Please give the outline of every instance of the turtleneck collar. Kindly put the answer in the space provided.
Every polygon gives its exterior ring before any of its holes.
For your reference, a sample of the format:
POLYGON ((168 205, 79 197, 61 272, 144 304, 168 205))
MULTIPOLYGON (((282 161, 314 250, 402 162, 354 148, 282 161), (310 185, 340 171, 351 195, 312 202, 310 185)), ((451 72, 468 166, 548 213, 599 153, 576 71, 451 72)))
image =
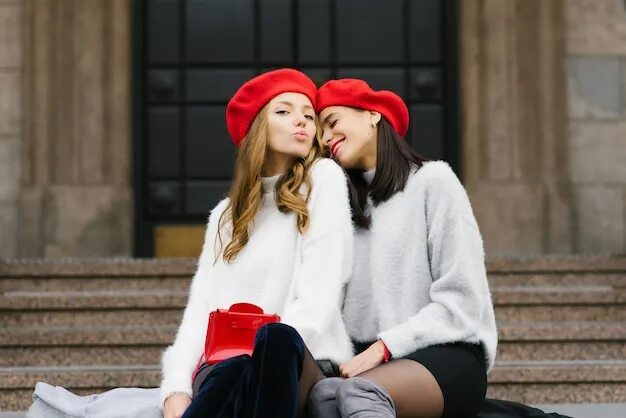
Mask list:
POLYGON ((375 175, 375 168, 372 169, 367 171, 364 171, 362 174, 363 178, 367 184, 371 184, 375 175))
POLYGON ((261 177, 262 186, 265 193, 272 193, 274 192, 277 181, 283 173, 282 173, 269 177, 261 177))

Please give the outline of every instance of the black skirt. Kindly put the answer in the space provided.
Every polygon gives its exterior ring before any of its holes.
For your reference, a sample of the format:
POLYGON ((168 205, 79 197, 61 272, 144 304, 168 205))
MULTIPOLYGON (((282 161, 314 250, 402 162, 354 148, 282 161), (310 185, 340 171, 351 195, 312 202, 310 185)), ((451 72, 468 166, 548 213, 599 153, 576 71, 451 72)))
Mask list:
MULTIPOLYGON (((444 410, 441 418, 471 417, 479 411, 485 399, 487 384, 487 378, 485 358, 482 347, 478 344, 454 343, 430 346, 418 350, 403 357, 418 362, 429 370, 438 383, 444 397, 444 410)), ((357 354, 368 348, 373 343, 355 343, 357 354)))

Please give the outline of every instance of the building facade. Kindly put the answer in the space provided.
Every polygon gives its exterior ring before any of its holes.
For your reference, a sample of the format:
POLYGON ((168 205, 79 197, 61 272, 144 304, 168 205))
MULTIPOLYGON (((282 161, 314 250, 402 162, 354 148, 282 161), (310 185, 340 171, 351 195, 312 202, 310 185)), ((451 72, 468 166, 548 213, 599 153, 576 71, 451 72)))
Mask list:
POLYGON ((355 8, 352 0, 273 0, 224 2, 223 15, 206 8, 222 2, 197 0, 0 0, 0 257, 68 257, 170 255, 195 255, 202 236, 203 208, 210 206, 228 184, 224 166, 216 171, 192 159, 205 152, 212 168, 227 163, 212 159, 202 140, 205 121, 219 121, 219 110, 239 78, 280 64, 302 67, 319 81, 338 76, 361 76, 382 87, 399 89, 411 106, 413 132, 408 140, 427 155, 450 160, 466 187, 484 237, 487 255, 623 253, 626 249, 626 9, 623 0, 404 0, 360 2, 355 8), (374 49, 359 49, 348 41, 352 33, 373 23, 393 35, 396 21, 403 24, 393 40, 362 37, 374 49), (223 22, 236 22, 248 15, 240 29, 215 35, 223 22), (234 48, 245 33, 245 21, 255 24, 248 36, 249 51, 234 48), (164 165, 158 154, 178 156, 179 167, 164 165), (185 60, 169 60, 167 47, 185 60), (181 14, 172 21, 168 9, 181 14), (283 37, 276 28, 290 27, 283 37), (173 114, 175 130, 167 131, 173 114), (295 31, 308 23, 312 30, 295 31), (350 34, 341 30, 353 24, 350 34), (207 18, 194 24, 197 15, 207 18))

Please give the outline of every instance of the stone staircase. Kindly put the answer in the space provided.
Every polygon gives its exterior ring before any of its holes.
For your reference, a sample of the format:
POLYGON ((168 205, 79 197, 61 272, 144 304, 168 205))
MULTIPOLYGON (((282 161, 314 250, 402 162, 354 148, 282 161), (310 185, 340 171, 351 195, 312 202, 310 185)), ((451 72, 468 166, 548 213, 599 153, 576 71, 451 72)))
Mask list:
MULTIPOLYGON (((189 280, 195 269, 195 260, 184 259, 152 260, 111 259, 107 260, 8 260, 0 263, 0 410, 24 410, 28 408, 35 383, 41 381, 65 387, 77 393, 94 393, 121 386, 156 387, 159 383, 159 361, 162 350, 172 341, 186 303, 189 280)), ((531 404, 626 403, 626 256, 604 257, 551 257, 489 260, 488 268, 500 339, 497 363, 490 375, 488 396, 531 404)))

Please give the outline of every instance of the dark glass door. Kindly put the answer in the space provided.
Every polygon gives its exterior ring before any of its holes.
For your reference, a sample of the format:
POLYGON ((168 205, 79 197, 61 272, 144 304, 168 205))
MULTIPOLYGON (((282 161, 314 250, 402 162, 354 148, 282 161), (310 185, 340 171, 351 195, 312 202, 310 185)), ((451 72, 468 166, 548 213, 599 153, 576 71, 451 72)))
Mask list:
POLYGON ((411 114, 411 128, 406 138, 419 152, 430 158, 444 158, 457 167, 457 112, 456 39, 457 33, 456 0, 136 0, 135 5, 134 79, 135 85, 134 181, 136 212, 136 256, 155 256, 155 235, 160 227, 204 224, 210 209, 226 194, 233 168, 235 148, 227 135, 224 116, 226 102, 242 83, 257 74, 278 67, 292 67, 302 69, 319 84, 331 78, 354 77, 365 79, 373 88, 394 90, 408 102, 411 114))

